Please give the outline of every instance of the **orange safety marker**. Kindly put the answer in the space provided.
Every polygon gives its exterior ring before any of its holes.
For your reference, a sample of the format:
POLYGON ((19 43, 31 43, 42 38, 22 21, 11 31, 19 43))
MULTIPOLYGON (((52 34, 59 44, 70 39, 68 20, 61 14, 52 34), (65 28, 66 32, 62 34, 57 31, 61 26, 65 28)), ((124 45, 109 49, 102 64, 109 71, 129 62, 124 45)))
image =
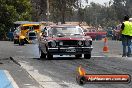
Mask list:
POLYGON ((108 39, 106 38, 104 38, 104 44, 103 51, 104 53, 108 53, 109 52, 109 48, 107 43, 108 41, 108 39))
POLYGON ((80 66, 79 67, 78 69, 79 75, 84 76, 86 73, 85 69, 80 66))

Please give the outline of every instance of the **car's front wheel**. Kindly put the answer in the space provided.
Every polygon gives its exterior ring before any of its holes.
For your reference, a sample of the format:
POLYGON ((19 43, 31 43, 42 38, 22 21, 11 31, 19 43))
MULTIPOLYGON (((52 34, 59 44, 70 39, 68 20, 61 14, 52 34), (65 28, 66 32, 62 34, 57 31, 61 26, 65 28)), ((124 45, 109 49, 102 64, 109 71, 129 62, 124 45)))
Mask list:
POLYGON ((53 55, 48 52, 47 55, 47 59, 53 59, 53 55))
POLYGON ((84 54, 84 58, 86 59, 90 59, 91 58, 91 54, 84 54))

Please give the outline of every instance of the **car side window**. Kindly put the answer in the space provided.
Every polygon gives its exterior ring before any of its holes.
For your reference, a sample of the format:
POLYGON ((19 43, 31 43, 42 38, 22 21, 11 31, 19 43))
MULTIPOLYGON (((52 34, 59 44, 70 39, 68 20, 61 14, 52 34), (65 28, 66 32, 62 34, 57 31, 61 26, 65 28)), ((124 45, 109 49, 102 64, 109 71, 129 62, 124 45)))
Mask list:
POLYGON ((48 30, 48 35, 50 36, 54 35, 52 33, 53 28, 52 28, 48 30))
POLYGON ((82 34, 83 32, 81 28, 78 28, 78 33, 82 34))

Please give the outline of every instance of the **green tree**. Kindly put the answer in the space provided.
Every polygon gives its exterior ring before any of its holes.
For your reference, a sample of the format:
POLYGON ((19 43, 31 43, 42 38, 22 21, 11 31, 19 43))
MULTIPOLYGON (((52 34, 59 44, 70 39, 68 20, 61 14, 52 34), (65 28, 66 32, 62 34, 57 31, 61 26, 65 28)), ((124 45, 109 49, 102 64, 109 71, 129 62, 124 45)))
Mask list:
POLYGON ((53 20, 63 22, 61 23, 65 23, 65 19, 69 16, 73 15, 72 14, 73 8, 74 10, 77 6, 76 1, 78 0, 50 0, 50 11, 52 15, 53 16, 51 16, 53 20))
POLYGON ((85 8, 86 10, 86 12, 84 13, 86 13, 84 17, 85 17, 85 21, 90 25, 96 26, 94 25, 100 25, 104 27, 116 25, 120 23, 121 22, 122 22, 124 15, 128 15, 132 16, 131 9, 132 11, 132 5, 131 7, 132 1, 130 0, 114 0, 112 1, 110 0, 109 3, 105 3, 104 5, 101 5, 97 3, 90 3, 90 5, 85 8))
POLYGON ((11 27, 13 26, 13 22, 20 20, 19 21, 27 20, 31 20, 31 14, 30 16, 31 12, 31 5, 30 0, 0 0, 0 31, 1 33, 5 32, 4 33, 8 32, 11 27))
POLYGON ((31 0, 32 8, 32 20, 35 21, 41 21, 46 20, 47 16, 46 18, 47 4, 47 0, 31 0))
POLYGON ((116 12, 117 19, 120 20, 122 19, 124 15, 130 15, 131 16, 132 15, 131 11, 132 9, 132 5, 131 7, 132 1, 130 0, 113 0, 113 5, 116 12))
MULTIPOLYGON (((74 15, 74 12, 76 12, 75 10, 79 9, 79 7, 80 9, 82 5, 81 4, 82 0, 48 0, 49 2, 49 8, 50 16, 50 20, 54 22, 60 22, 65 23, 65 21, 69 19, 70 21, 74 15)), ((38 21, 47 20, 46 18, 48 17, 46 16, 47 10, 47 0, 31 0, 33 8, 34 13, 33 11, 32 15, 33 19, 40 20, 38 21)), ((84 0, 86 1, 87 4, 88 2, 88 0, 84 0)))

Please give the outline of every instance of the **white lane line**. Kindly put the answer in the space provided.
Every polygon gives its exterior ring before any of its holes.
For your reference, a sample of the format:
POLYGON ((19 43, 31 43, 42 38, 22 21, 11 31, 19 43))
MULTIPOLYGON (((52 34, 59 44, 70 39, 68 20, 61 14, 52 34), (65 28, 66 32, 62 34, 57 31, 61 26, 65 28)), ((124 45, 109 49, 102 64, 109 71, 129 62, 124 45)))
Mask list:
POLYGON ((14 88, 20 88, 18 86, 10 74, 7 70, 4 70, 5 73, 8 79, 10 80, 13 87, 14 88))
POLYGON ((105 56, 90 56, 94 58, 97 57, 107 57, 105 56))
POLYGON ((107 55, 101 55, 103 56, 99 55, 94 55, 90 57, 113 57, 122 58, 122 56, 120 55, 109 54, 107 55))

